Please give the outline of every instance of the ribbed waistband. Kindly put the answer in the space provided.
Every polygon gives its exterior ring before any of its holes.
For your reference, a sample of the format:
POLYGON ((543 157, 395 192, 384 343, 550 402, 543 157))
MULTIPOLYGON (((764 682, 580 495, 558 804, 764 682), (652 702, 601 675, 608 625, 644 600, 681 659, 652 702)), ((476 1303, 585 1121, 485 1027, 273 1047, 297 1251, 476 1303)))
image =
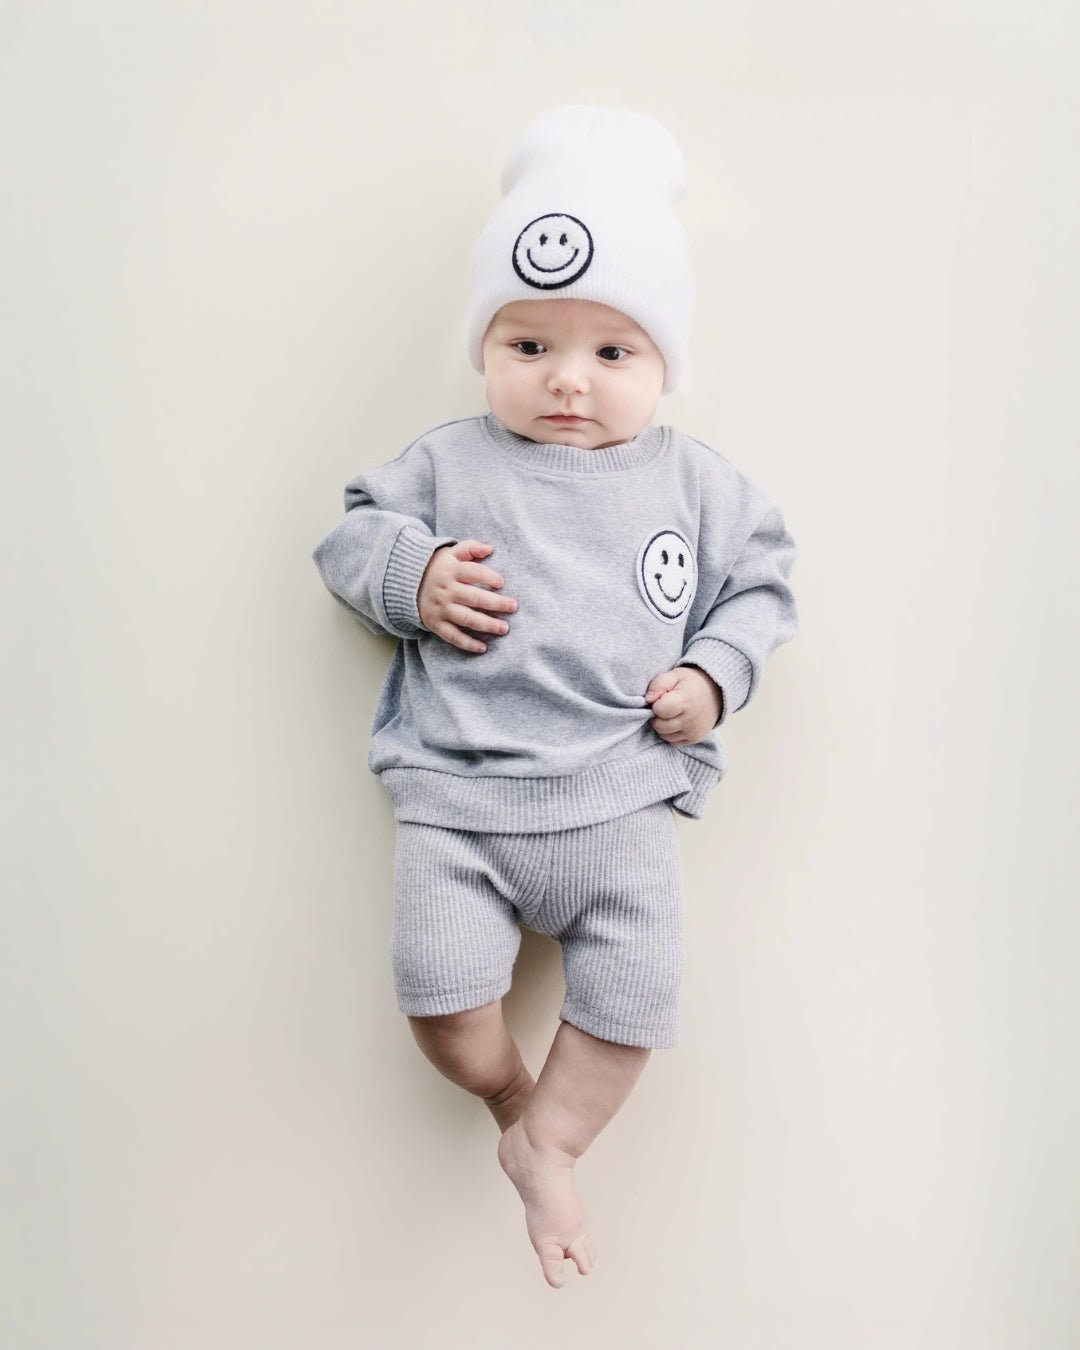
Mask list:
POLYGON ((497 833, 541 833, 572 828, 614 818, 661 800, 669 800, 680 813, 696 819, 701 816, 707 794, 724 772, 681 752, 677 747, 662 742, 642 753, 598 764, 573 774, 548 777, 468 776, 417 767, 384 768, 379 775, 393 801, 396 820, 497 833))

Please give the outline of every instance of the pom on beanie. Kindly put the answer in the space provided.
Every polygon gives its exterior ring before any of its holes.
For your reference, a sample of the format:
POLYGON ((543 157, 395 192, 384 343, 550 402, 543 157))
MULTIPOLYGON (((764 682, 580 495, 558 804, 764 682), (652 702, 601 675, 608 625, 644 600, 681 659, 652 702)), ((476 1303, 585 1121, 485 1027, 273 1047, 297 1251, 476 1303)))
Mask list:
POLYGON ((491 319, 502 306, 513 301, 560 298, 591 300, 619 309, 646 331, 665 359, 666 375, 662 393, 672 392, 684 374, 693 312, 693 280, 685 231, 673 208, 685 193, 685 164, 678 143, 667 129, 650 116, 621 109, 569 105, 552 108, 532 121, 513 145, 501 175, 502 200, 492 213, 469 256, 466 338, 469 359, 475 370, 483 372, 482 342, 491 319))

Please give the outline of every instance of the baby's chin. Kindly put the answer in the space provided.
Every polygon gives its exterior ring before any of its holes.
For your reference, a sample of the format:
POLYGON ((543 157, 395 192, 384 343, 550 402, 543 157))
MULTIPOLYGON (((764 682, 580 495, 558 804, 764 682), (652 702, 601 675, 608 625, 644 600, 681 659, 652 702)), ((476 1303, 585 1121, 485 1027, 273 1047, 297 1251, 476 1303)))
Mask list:
POLYGON ((543 443, 566 445, 586 449, 597 449, 607 445, 618 443, 607 429, 597 426, 594 422, 588 421, 576 427, 561 427, 556 424, 541 423, 541 430, 530 433, 530 439, 543 443))
POLYGON ((588 449, 600 449, 622 444, 633 440, 644 428, 628 429, 624 432, 601 426, 593 422, 587 422, 576 428, 562 428, 552 424, 549 432, 538 437, 534 435, 529 439, 537 439, 543 442, 572 445, 588 449))
POLYGON ((598 449, 620 444, 633 440, 644 428, 628 429, 624 432, 601 425, 591 418, 573 426, 560 425, 556 422, 545 421, 543 417, 508 420, 495 411, 510 431, 537 444, 558 444, 587 449, 598 449))

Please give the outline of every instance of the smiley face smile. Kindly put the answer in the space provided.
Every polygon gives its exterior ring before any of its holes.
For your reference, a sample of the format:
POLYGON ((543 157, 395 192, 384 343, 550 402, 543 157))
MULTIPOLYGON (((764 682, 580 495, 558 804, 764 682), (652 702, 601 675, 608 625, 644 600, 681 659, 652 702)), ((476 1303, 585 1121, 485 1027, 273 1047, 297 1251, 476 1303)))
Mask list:
POLYGON ((657 585, 662 594, 669 602, 674 603, 680 598, 687 585, 686 581, 684 580, 677 594, 673 596, 668 594, 661 582, 661 573, 658 572, 654 574, 657 585))
POLYGON ((578 256, 580 249, 574 248, 573 253, 569 260, 561 264, 557 267, 544 267, 533 259, 531 250, 526 249, 526 255, 530 263, 537 271, 551 273, 562 271, 571 265, 578 256))

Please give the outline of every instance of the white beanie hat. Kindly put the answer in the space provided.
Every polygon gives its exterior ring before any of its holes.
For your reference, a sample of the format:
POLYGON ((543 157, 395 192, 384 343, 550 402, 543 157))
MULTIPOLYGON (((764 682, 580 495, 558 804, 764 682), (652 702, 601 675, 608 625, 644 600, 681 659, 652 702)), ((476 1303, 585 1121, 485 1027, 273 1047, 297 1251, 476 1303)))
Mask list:
POLYGON ((678 143, 663 125, 642 113, 610 108, 570 105, 549 109, 530 123, 511 150, 500 178, 503 195, 469 256, 466 337, 469 359, 475 370, 483 372, 482 342, 491 319, 502 306, 513 301, 562 298, 592 300, 620 310, 645 330, 662 354, 666 364, 665 395, 677 387, 685 368, 693 309, 693 280, 685 231, 673 208, 685 193, 685 164, 678 143))

